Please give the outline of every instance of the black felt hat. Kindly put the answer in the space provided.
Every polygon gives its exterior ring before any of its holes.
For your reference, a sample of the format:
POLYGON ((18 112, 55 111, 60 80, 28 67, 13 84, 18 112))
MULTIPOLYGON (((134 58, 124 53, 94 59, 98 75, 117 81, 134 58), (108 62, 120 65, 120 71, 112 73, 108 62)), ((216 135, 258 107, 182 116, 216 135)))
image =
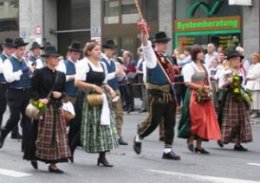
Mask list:
POLYGON ((80 52, 82 52, 82 50, 80 42, 73 41, 68 48, 69 51, 80 52))
POLYGON ((49 46, 46 46, 44 50, 44 54, 40 55, 43 57, 53 56, 54 57, 58 57, 61 55, 59 54, 58 53, 55 47, 51 45, 47 45, 49 46))
POLYGON ((28 45, 29 43, 24 42, 24 40, 23 39, 19 37, 20 38, 16 38, 14 41, 14 48, 18 48, 19 47, 28 45))
POLYGON ((40 44, 35 41, 35 42, 32 43, 30 50, 39 49, 44 49, 44 47, 40 46, 40 44))
POLYGON ((172 39, 168 37, 167 36, 165 32, 158 32, 154 34, 152 41, 153 43, 160 42, 164 42, 162 43, 168 42, 172 39))
POLYGON ((106 40, 104 44, 102 46, 103 48, 112 49, 116 49, 117 47, 117 46, 113 40, 106 40))
POLYGON ((241 58, 241 60, 245 57, 238 52, 239 51, 233 50, 231 51, 229 51, 227 55, 227 57, 228 61, 230 58, 239 57, 241 58))
POLYGON ((1 44, 5 47, 12 48, 14 47, 14 44, 13 39, 9 38, 6 38, 4 42, 1 44))

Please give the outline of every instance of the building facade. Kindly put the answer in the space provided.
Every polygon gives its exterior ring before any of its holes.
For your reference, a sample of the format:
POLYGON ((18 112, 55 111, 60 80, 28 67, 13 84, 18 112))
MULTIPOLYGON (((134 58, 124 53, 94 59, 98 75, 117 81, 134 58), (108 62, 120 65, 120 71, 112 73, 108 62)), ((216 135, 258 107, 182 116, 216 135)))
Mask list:
MULTIPOLYGON (((59 51, 64 54, 69 43, 73 40, 79 41, 84 45, 86 41, 93 39, 101 42, 106 39, 113 39, 118 45, 119 52, 125 49, 129 50, 135 53, 140 44, 138 31, 136 27, 136 22, 139 17, 133 0, 32 0, 0 0, 0 9, 5 7, 5 11, 0 11, 0 23, 9 26, 0 26, 6 28, 0 32, 0 36, 1 40, 8 35, 14 37, 18 34, 26 40, 31 42, 35 40, 41 43, 50 42, 58 46, 59 51)), ((139 0, 140 6, 151 30, 151 36, 154 32, 161 31, 165 31, 172 40, 169 50, 169 53, 174 48, 182 48, 197 43, 205 46, 208 42, 212 42, 218 47, 229 49, 239 45, 244 47, 247 55, 254 51, 259 52, 260 39, 259 33, 260 27, 259 14, 260 4, 258 0, 252 0, 250 5, 230 5, 231 0, 139 0)))

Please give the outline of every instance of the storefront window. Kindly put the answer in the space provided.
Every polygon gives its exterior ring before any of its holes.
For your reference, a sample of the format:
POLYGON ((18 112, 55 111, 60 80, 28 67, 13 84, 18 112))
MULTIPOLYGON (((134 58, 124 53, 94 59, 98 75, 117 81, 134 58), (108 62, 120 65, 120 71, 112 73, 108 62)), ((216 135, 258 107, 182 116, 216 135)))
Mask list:
POLYGON ((122 23, 124 24, 135 23, 139 17, 134 1, 124 0, 122 0, 121 10, 122 12, 122 23))
POLYGON ((104 0, 104 23, 107 24, 118 24, 119 22, 119 12, 120 14, 119 0, 104 0))
POLYGON ((9 1, 1 1, 0 4, 0 33, 1 31, 0 38, 1 40, 5 39, 7 37, 16 37, 18 36, 19 26, 18 20, 19 12, 19 1, 17 0, 12 1, 8 0, 9 1))

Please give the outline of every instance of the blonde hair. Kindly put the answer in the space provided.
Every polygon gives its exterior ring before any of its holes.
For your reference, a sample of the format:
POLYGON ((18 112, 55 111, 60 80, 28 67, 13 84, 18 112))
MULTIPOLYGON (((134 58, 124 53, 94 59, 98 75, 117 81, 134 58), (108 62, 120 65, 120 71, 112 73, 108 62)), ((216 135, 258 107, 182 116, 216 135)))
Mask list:
POLYGON ((256 57, 257 61, 257 63, 260 63, 260 55, 256 52, 255 52, 251 54, 251 57, 256 57))
POLYGON ((89 53, 91 51, 98 45, 99 45, 99 43, 93 40, 94 41, 87 42, 84 47, 83 52, 83 53, 85 57, 89 57, 90 56, 89 53))

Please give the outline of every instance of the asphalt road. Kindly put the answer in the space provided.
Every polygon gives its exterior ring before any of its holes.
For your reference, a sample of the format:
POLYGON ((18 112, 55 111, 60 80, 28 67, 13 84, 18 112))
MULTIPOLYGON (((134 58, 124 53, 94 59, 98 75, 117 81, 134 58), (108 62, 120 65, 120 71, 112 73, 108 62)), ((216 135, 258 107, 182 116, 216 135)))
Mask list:
POLYGON ((174 150, 183 157, 181 161, 171 161, 162 159, 163 143, 158 141, 158 131, 156 131, 143 142, 143 151, 141 155, 137 155, 132 151, 133 138, 135 134, 137 124, 144 118, 146 114, 132 113, 129 115, 125 114, 124 135, 125 140, 129 142, 129 146, 121 146, 117 149, 112 151, 107 157, 115 166, 114 168, 97 167, 97 154, 87 154, 78 148, 75 155, 75 164, 65 163, 58 165, 66 173, 62 175, 56 175, 48 173, 46 164, 39 163, 39 171, 33 170, 29 162, 22 160, 21 146, 19 141, 7 138, 5 145, 0 151, 0 183, 53 183, 57 182, 72 183, 100 183, 140 183, 152 183, 156 182, 165 183, 250 183, 260 182, 260 123, 256 122, 253 126, 254 143, 244 145, 249 149, 249 152, 234 152, 232 144, 226 146, 222 149, 217 146, 216 142, 208 142, 203 145, 212 154, 204 155, 194 154, 188 151, 184 140, 176 138, 174 144, 174 150))

